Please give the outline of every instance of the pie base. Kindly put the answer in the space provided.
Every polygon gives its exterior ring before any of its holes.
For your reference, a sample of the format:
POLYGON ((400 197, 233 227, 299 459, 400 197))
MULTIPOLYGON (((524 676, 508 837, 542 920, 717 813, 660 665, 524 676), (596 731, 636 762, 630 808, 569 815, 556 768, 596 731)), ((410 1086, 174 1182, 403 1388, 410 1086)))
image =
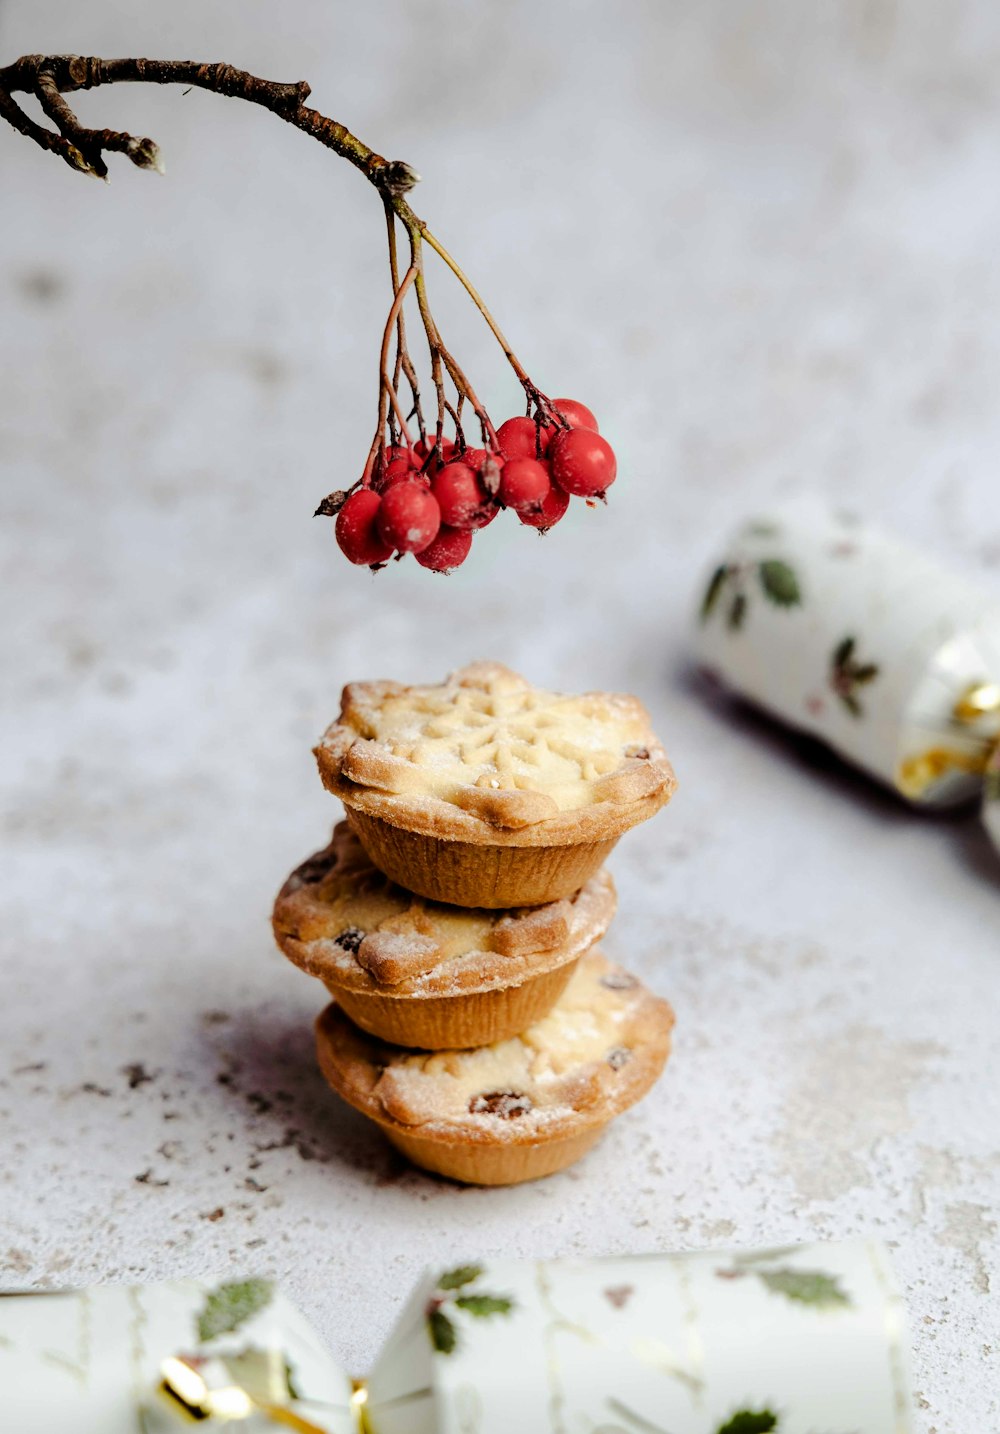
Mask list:
POLYGON ((433 836, 399 827, 353 805, 341 794, 351 824, 372 862, 396 883, 423 897, 454 905, 492 909, 539 905, 575 895, 598 870, 618 841, 620 832, 598 840, 560 845, 492 845, 433 836))
POLYGON ((465 1184, 488 1186, 512 1185, 545 1177, 566 1168, 584 1155, 598 1141, 609 1120, 566 1137, 548 1140, 536 1145, 467 1146, 452 1144, 410 1132, 398 1125, 382 1127, 387 1138, 414 1164, 431 1172, 465 1184))
POLYGON ((413 998, 368 991, 351 990, 328 979, 323 983, 344 1012, 357 1026, 381 1039, 397 1045, 426 1050, 436 1050, 491 1045, 517 1034, 545 1016, 564 990, 580 956, 553 969, 542 972, 515 986, 451 996, 413 998))

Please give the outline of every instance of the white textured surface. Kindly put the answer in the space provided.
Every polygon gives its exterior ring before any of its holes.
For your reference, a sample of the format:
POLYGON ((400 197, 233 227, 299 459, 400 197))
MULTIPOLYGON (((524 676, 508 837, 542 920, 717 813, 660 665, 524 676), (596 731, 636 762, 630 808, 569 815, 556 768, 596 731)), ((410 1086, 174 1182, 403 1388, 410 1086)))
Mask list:
MULTIPOLYGON (((367 1365, 419 1267, 445 1254, 594 1252, 876 1233, 892 1242, 912 1307, 920 1428, 945 1434, 998 1427, 997 1209, 1000 1169, 998 869, 973 816, 924 820, 745 713, 713 707, 684 665, 691 594, 718 533, 755 501, 807 487, 852 502, 997 584, 1000 313, 1000 13, 988 3, 646 4, 236 3, 134 7, 0 5, 0 54, 36 48, 225 58, 281 79, 309 78, 318 105, 427 176, 415 200, 479 282, 541 386, 594 403, 620 451, 622 476, 607 512, 578 512, 543 542, 503 518, 478 540, 474 561, 447 582, 406 564, 375 578, 347 569, 311 508, 325 491, 353 480, 370 439, 377 343, 387 299, 379 206, 358 175, 269 116, 213 97, 121 88, 79 98, 86 117, 158 137, 168 160, 166 181, 115 164, 111 188, 91 183, 4 131, 0 288, 0 409, 5 597, 2 1256, 4 1279, 53 1284, 226 1269, 276 1273, 354 1369, 367 1365), (649 703, 682 778, 676 804, 615 852, 622 911, 608 944, 677 1004, 677 1055, 662 1086, 571 1173, 508 1193, 453 1189, 404 1168, 364 1123, 335 1105, 313 1069, 309 1025, 320 995, 271 949, 267 920, 272 890, 336 816, 308 755, 348 677, 430 678, 473 656, 497 656, 547 684, 635 689, 649 703)), ((517 399, 471 309, 435 269, 439 319, 500 415, 517 399)))

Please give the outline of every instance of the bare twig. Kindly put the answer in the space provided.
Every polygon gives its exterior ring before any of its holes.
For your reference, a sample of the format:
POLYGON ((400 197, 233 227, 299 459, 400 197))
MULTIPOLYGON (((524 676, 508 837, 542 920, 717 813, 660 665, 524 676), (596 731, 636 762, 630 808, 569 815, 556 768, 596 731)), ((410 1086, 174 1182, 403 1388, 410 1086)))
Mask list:
MULTIPOLYGON (((445 414, 450 413, 462 442, 460 413, 466 399, 476 414, 486 444, 496 446, 495 428, 460 365, 443 343, 427 299, 422 246, 424 240, 439 255, 471 297, 502 348, 538 417, 553 420, 550 401, 534 386, 490 312, 458 264, 413 211, 405 196, 420 178, 408 163, 386 160, 339 123, 305 104, 311 90, 307 82, 281 83, 266 80, 224 63, 30 54, 0 69, 0 115, 12 128, 79 171, 107 179, 106 154, 121 152, 139 168, 163 171, 160 150, 153 140, 110 129, 90 129, 81 123, 64 96, 75 92, 121 82, 180 84, 257 104, 323 144, 358 168, 381 195, 386 214, 394 295, 393 320, 396 336, 396 356, 391 379, 384 361, 380 382, 380 411, 386 405, 382 420, 408 433, 397 390, 401 373, 407 378, 422 440, 427 441, 416 370, 407 349, 402 297, 412 281, 428 346, 438 406, 434 447, 440 450, 445 414), (411 251, 411 274, 399 284, 395 229, 396 218, 406 227, 411 251), (20 93, 35 95, 54 129, 36 123, 13 98, 20 93), (446 373, 458 395, 456 408, 445 397, 446 373)), ((378 434, 365 467, 368 482, 383 440, 378 434)))
POLYGON ((412 264, 416 269, 415 289, 428 343, 432 358, 432 374, 438 396, 437 444, 440 444, 445 410, 447 405, 442 370, 442 365, 452 380, 460 397, 467 399, 479 420, 484 442, 496 446, 496 433, 490 418, 461 368, 444 344, 430 309, 427 296, 420 235, 413 235, 411 239, 412 264))
MULTIPOLYGON (((413 405, 409 416, 416 416, 421 441, 427 439, 421 402, 418 377, 407 347, 404 313, 401 307, 397 319, 397 342, 393 381, 394 387, 398 393, 401 370, 406 377, 411 392, 413 405)), ((391 278, 394 294, 399 290, 398 260, 396 238, 396 217, 390 203, 386 200, 385 205, 391 278)))
MULTIPOLYGON (((384 331, 380 360, 381 379, 383 392, 386 393, 394 411, 402 435, 409 448, 412 444, 394 381, 388 371, 388 358, 392 332, 397 325, 406 293, 416 276, 416 270, 412 265, 407 271, 395 294, 384 331)), ((379 433, 384 426, 385 417, 380 404, 379 433)))
POLYGON ((523 366, 517 358, 509 343, 478 293, 457 263, 440 242, 425 228, 422 234, 427 243, 444 261, 465 289, 483 316, 500 345, 507 359, 521 383, 530 385, 531 381, 523 366))

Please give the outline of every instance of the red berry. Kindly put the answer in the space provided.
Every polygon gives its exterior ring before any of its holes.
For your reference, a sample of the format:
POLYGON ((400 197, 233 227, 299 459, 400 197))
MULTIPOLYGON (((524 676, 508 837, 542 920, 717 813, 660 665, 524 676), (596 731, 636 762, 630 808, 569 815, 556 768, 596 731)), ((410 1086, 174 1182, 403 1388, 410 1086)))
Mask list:
POLYGON ((589 430, 579 428, 560 431, 553 440, 551 464, 554 481, 568 494, 585 497, 601 497, 616 478, 616 460, 611 446, 601 435, 589 430))
POLYGON ((569 495, 553 483, 547 495, 536 509, 523 511, 518 514, 521 523, 544 531, 558 523, 566 512, 569 505, 569 495))
POLYGON ((423 481, 423 475, 419 473, 420 461, 414 450, 403 447, 388 446, 383 450, 374 482, 375 489, 381 493, 402 480, 417 479, 423 481))
POLYGON ((475 473, 481 473, 485 462, 489 459, 498 469, 502 468, 505 462, 504 456, 498 451, 474 447, 469 447, 460 453, 456 453, 454 461, 460 462, 471 468, 475 473))
POLYGON ((433 479, 432 490, 440 508, 442 522, 447 526, 460 529, 473 529, 485 526, 496 514, 496 504, 472 469, 463 462, 453 462, 444 466, 433 479))
POLYGON ((378 531, 386 543, 399 552, 420 552, 432 542, 440 528, 441 514, 437 500, 426 485, 419 481, 404 481, 391 486, 383 495, 378 513, 378 531))
POLYGON ((512 459, 505 465, 501 475, 499 495, 501 503, 517 512, 538 512, 552 488, 547 465, 532 458, 512 459))
POLYGON ((383 473, 394 472, 405 472, 419 467, 420 461, 414 450, 403 446, 395 446, 391 445, 385 447, 382 452, 382 469, 383 473))
POLYGON ((392 556, 393 547, 382 538, 377 523, 381 502, 379 495, 369 488, 359 488, 349 496, 337 514, 335 529, 337 542, 349 561, 355 564, 372 566, 386 562, 392 556))
POLYGON ((497 451, 480 448, 466 448, 456 460, 468 467, 478 476, 481 485, 490 502, 482 511, 478 526, 483 527, 493 521, 500 509, 495 500, 499 485, 499 476, 505 462, 503 455, 497 451))
POLYGON ((413 482, 426 489, 430 489, 430 477, 417 470, 398 470, 382 477, 379 482, 379 491, 383 493, 392 487, 403 482, 413 482))
POLYGON ((551 438, 551 431, 537 426, 533 418, 526 417, 514 417, 505 421, 497 431, 497 438, 503 457, 508 460, 516 458, 536 458, 539 444, 542 455, 546 452, 551 438))
POLYGON ((591 410, 581 403, 572 399, 555 399, 551 401, 552 407, 569 425, 573 429, 581 428, 595 432, 599 431, 597 419, 591 410))
POLYGON ((467 529, 460 529, 442 525, 437 536, 429 546, 416 554, 416 561, 422 566, 431 570, 446 573, 463 563, 468 556, 472 543, 472 532, 467 529))
POLYGON ((381 467, 383 472, 401 472, 413 470, 419 467, 420 460, 413 449, 403 446, 388 445, 383 449, 381 457, 381 467))
MULTIPOLYGON (((419 440, 414 446, 413 452, 416 456, 415 467, 422 468, 434 448, 434 438, 429 436, 427 440, 419 440)), ((442 438, 439 452, 432 467, 449 463, 456 454, 456 445, 453 441, 442 438)))
POLYGON ((379 484, 379 490, 383 492, 402 482, 414 482, 426 488, 430 488, 430 477, 416 469, 405 470, 400 468, 382 477, 379 484))

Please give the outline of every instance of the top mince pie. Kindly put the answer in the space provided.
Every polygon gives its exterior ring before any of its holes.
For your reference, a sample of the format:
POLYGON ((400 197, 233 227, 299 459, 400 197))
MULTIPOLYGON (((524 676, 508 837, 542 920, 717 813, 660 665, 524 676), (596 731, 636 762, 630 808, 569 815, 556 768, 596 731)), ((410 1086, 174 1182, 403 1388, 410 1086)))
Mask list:
POLYGON ((624 832, 653 814, 672 796, 676 778, 640 701, 628 695, 597 692, 571 696, 540 689, 500 664, 481 662, 459 669, 441 684, 408 686, 389 681, 353 683, 345 687, 339 719, 329 728, 315 750, 323 784, 343 800, 351 823, 373 862, 400 885, 434 899, 469 906, 495 907, 539 904, 571 895, 585 883, 624 832))

